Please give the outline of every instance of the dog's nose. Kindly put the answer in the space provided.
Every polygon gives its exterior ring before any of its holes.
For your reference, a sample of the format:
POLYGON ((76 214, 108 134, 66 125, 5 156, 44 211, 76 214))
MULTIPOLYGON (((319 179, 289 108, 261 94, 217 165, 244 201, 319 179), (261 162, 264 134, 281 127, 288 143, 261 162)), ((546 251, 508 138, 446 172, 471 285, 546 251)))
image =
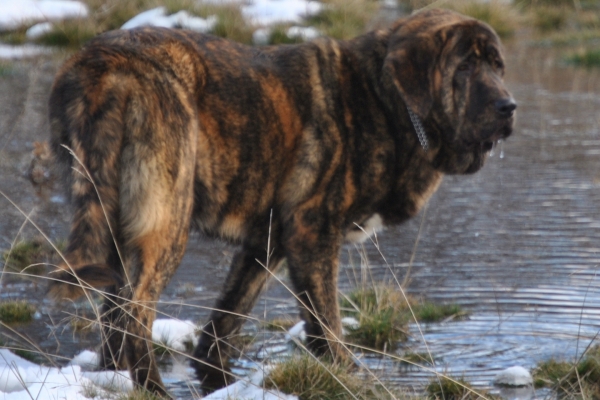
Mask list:
POLYGON ((514 111, 517 107, 516 103, 512 97, 500 99, 495 102, 495 108, 498 114, 503 118, 508 118, 512 116, 514 111))

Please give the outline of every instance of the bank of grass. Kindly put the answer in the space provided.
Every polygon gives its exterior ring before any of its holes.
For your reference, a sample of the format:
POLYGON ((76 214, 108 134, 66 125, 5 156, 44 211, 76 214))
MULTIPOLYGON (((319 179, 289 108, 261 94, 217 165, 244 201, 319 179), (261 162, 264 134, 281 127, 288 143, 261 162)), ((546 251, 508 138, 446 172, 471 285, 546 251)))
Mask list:
POLYGON ((490 25, 497 33, 502 38, 513 37, 518 28, 522 18, 517 9, 507 2, 498 0, 491 0, 486 2, 471 0, 457 0, 459 1, 446 2, 444 6, 471 17, 482 21, 490 25))
MULTIPOLYGON (((450 8, 488 23, 504 38, 512 37, 520 28, 533 26, 543 36, 537 39, 543 41, 560 42, 563 35, 589 37, 591 32, 600 31, 600 6, 598 2, 581 0, 516 0, 511 3, 503 0, 492 0, 484 2, 476 0, 456 0, 450 1, 428 0, 397 0, 406 12, 428 7, 441 7, 450 8), (547 39, 550 34, 559 37, 547 39)), ((70 48, 78 48, 89 39, 100 33, 118 28, 138 13, 163 5, 169 14, 183 10, 200 17, 217 16, 217 23, 210 33, 251 45, 253 32, 258 28, 243 18, 239 4, 209 4, 192 0, 136 0, 124 2, 119 0, 84 0, 90 11, 88 18, 55 23, 55 29, 38 39, 39 43, 70 48)), ((373 21, 380 6, 380 0, 322 0, 323 8, 321 12, 306 19, 305 24, 316 28, 324 35, 340 39, 347 39, 365 32, 369 23, 373 21)), ((286 33, 287 26, 282 25, 273 27, 269 40, 270 44, 281 44, 298 43, 302 39, 288 37, 286 33)), ((17 31, 0 35, 1 42, 22 43, 26 41, 24 28, 17 31)))
POLYGON ((8 324, 17 323, 23 323, 30 322, 33 318, 35 311, 35 307, 31 304, 26 301, 22 300, 15 301, 4 301, 0 302, 0 322, 8 324))
POLYGON ((415 319, 419 322, 438 322, 450 317, 462 317, 466 315, 458 305, 452 305, 436 304, 405 297, 401 290, 391 285, 377 285, 371 287, 357 289, 342 298, 340 306, 343 315, 356 318, 359 323, 357 327, 348 327, 345 339, 352 343, 376 350, 392 350, 408 337, 408 324, 415 319))
POLYGON ((373 19, 379 7, 378 1, 374 0, 323 0, 324 6, 322 11, 316 15, 307 18, 308 25, 315 27, 324 35, 339 39, 346 39, 354 37, 365 32, 367 24, 373 19))
POLYGON ((282 392, 295 395, 304 400, 331 399, 397 399, 408 398, 408 396, 388 389, 368 378, 360 378, 348 372, 347 366, 328 363, 305 354, 295 356, 275 366, 265 379, 265 386, 269 389, 276 389, 282 392))
POLYGON ((588 350, 582 358, 576 363, 563 361, 559 361, 552 359, 539 364, 533 372, 534 384, 536 388, 547 387, 552 388, 556 391, 560 398, 573 399, 600 399, 600 346, 596 345, 588 350))
MULTIPOLYGON (((87 18, 66 20, 54 24, 54 29, 35 40, 40 44, 70 48, 79 48, 87 41, 100 33, 120 28, 124 23, 140 13, 159 6, 165 7, 168 14, 172 14, 182 10, 203 18, 213 15, 217 15, 217 23, 210 33, 242 43, 251 44, 253 31, 257 28, 243 17, 239 3, 212 4, 191 0, 135 0, 131 1, 109 0, 83 0, 90 10, 87 18)), ((307 24, 316 27, 324 34, 335 38, 344 39, 353 37, 364 32, 368 22, 372 20, 379 6, 378 0, 323 0, 324 6, 322 12, 307 19, 307 24)), ((0 35, 0 41, 13 44, 21 44, 27 41, 25 35, 26 27, 18 30, 0 35)), ((271 43, 297 43, 300 39, 287 37, 284 29, 275 28, 271 38, 271 43)))
POLYGON ((86 41, 99 34, 111 30, 118 29, 126 22, 140 13, 158 7, 165 7, 168 14, 174 13, 183 10, 200 17, 217 16, 218 22, 210 33, 244 43, 252 43, 252 33, 254 29, 243 17, 239 6, 235 4, 207 4, 191 0, 135 0, 131 1, 111 0, 84 0, 89 9, 89 16, 82 19, 66 20, 55 24, 55 29, 36 40, 41 44, 58 46, 70 48, 80 48, 86 41))

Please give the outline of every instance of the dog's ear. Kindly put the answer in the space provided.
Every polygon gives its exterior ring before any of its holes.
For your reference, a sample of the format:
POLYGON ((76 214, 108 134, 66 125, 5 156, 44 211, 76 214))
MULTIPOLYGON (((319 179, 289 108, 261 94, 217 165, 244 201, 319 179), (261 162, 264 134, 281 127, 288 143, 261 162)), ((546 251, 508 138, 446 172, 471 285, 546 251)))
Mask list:
POLYGON ((388 47, 388 52, 383 64, 383 83, 387 86, 391 85, 397 90, 407 106, 421 118, 425 118, 432 108, 434 96, 433 79, 434 69, 437 62, 439 50, 434 37, 425 33, 407 34, 399 28, 396 32, 392 33, 388 47))

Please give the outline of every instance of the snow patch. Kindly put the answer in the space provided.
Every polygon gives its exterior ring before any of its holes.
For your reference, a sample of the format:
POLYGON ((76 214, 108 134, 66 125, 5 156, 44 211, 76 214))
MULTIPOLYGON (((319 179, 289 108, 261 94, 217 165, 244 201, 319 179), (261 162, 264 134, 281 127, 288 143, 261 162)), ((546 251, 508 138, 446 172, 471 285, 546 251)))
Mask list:
POLYGON ((526 369, 520 366, 514 366, 499 372, 494 379, 494 383, 498 385, 513 386, 527 386, 533 384, 533 380, 530 372, 526 369))
MULTIPOLYGON (((114 393, 132 391, 133 385, 128 371, 85 371, 81 369, 98 366, 98 355, 94 352, 87 350, 76 355, 68 366, 61 368, 51 368, 38 365, 17 356, 6 349, 0 349, 0 399, 5 400, 20 400, 34 398, 38 400, 54 400, 58 399, 83 400, 92 392, 97 393, 96 400, 114 398, 114 393)), ((247 378, 211 394, 203 399, 214 400, 237 398, 249 400, 297 400, 297 396, 287 395, 275 390, 266 390, 261 387, 267 369, 255 372, 247 378)), ((174 347, 181 346, 188 340, 196 340, 196 326, 190 321, 182 321, 171 319, 155 320, 153 327, 153 341, 165 341, 174 347)), ((296 329, 303 331, 303 323, 299 323, 296 329)))
POLYGON ((265 373, 264 371, 257 371, 247 379, 235 383, 217 391, 203 398, 205 400, 227 400, 231 399, 268 400, 298 400, 297 396, 284 394, 275 390, 266 390, 261 387, 264 379, 265 373))
POLYGON ((188 320, 184 321, 169 319, 159 319, 154 321, 152 329, 152 339, 154 342, 162 344, 171 349, 183 352, 186 348, 186 343, 196 344, 198 338, 196 333, 197 327, 193 322, 188 320))
POLYGON ((44 22, 33 25, 26 31, 26 35, 27 39, 31 40, 35 40, 52 31, 54 27, 53 23, 49 22, 44 22))
POLYGON ((45 47, 33 45, 26 45, 16 46, 1 44, 0 42, 0 59, 18 59, 37 56, 51 53, 51 49, 45 47))
POLYGON ((291 328, 288 331, 286 335, 286 340, 297 340, 304 341, 306 340, 305 323, 304 321, 300 321, 291 328))
POLYGON ((323 4, 315 1, 299 0, 253 0, 250 4, 242 6, 242 15, 251 22, 260 25, 271 25, 276 23, 289 22, 300 22, 305 17, 319 13, 323 9, 323 4))
POLYGON ((121 28, 124 29, 131 29, 144 26, 150 26, 170 28, 179 28, 188 29, 204 33, 212 30, 218 21, 217 15, 210 16, 206 19, 194 16, 183 10, 171 15, 167 15, 167 11, 165 7, 159 7, 145 11, 137 15, 125 23, 121 28))

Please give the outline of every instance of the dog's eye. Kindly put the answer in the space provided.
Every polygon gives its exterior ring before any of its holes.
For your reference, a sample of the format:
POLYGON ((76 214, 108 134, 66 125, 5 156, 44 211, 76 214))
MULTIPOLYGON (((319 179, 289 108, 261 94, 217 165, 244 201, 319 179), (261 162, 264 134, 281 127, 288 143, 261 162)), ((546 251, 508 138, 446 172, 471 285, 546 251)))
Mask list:
POLYGON ((504 69, 504 64, 503 62, 499 60, 495 60, 494 62, 494 66, 498 69, 504 69))
POLYGON ((473 66, 471 62, 463 62, 458 65, 457 70, 460 72, 467 72, 471 71, 473 66))

